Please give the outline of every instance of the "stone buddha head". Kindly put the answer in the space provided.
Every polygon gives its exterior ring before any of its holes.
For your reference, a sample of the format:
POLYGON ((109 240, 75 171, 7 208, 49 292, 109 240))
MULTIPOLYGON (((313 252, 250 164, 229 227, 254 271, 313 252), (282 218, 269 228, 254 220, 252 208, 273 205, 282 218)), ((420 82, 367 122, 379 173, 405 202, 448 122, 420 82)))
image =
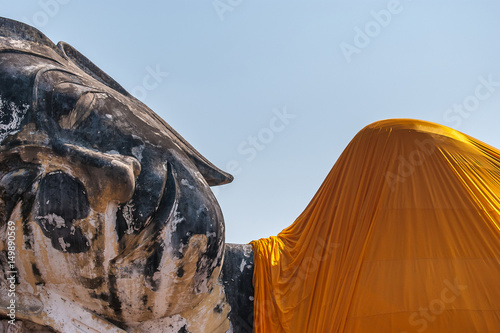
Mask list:
POLYGON ((174 315, 195 306, 208 296, 218 277, 224 253, 224 223, 221 211, 209 187, 231 182, 232 176, 218 169, 208 161, 157 115, 71 46, 64 43, 54 44, 36 29, 15 21, 0 19, 0 231, 4 252, 1 264, 5 276, 11 271, 17 271, 19 316, 47 312, 47 301, 55 294, 74 301, 94 313, 116 322, 136 322, 174 315), (15 226, 15 269, 10 268, 7 256, 9 223, 15 226))

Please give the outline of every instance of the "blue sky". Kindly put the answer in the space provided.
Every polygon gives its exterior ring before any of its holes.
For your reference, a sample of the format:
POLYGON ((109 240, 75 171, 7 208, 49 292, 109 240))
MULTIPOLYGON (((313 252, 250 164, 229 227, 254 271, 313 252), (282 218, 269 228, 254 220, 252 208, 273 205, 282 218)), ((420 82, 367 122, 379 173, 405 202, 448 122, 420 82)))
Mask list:
POLYGON ((2 16, 22 21, 35 26, 55 42, 62 40, 71 44, 160 115, 212 162, 235 175, 234 183, 214 189, 225 216, 227 242, 242 243, 276 234, 293 222, 310 200, 344 148, 357 132, 369 123, 385 118, 414 118, 432 121, 455 128, 496 147, 500 146, 500 3, 496 1, 410 1, 255 1, 237 0, 193 1, 82 1, 70 0, 0 1, 2 16))

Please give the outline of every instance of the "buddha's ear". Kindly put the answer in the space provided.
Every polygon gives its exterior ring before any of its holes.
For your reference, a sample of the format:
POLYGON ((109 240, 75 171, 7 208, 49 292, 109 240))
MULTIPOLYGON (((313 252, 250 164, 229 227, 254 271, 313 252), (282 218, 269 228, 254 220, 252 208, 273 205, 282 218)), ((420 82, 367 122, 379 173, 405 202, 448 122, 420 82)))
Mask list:
POLYGON ((59 42, 57 45, 66 58, 75 64, 79 68, 92 77, 102 83, 128 97, 132 96, 119 84, 116 81, 103 71, 86 57, 70 45, 64 42, 59 42))

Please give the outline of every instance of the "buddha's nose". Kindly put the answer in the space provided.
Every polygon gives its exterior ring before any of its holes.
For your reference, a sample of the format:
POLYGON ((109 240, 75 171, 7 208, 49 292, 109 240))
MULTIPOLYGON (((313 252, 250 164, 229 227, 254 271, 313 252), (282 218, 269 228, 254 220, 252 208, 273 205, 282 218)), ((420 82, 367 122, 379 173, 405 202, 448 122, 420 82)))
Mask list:
POLYGON ((80 166, 78 168, 85 169, 87 175, 85 185, 89 192, 93 192, 93 197, 95 201, 103 203, 111 201, 115 201, 119 203, 124 203, 131 199, 135 189, 135 182, 141 171, 141 166, 138 160, 131 156, 99 152, 74 145, 66 144, 67 151, 70 158, 80 166))

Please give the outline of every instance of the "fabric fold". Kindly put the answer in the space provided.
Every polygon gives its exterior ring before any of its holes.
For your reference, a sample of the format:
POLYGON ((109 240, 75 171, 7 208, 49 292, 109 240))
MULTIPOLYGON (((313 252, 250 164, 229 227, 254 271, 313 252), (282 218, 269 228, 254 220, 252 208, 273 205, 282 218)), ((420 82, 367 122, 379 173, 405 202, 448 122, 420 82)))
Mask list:
POLYGON ((308 206, 292 225, 277 235, 252 242, 254 250, 255 332, 491 332, 500 330, 500 151, 460 132, 434 123, 408 119, 393 119, 374 123, 361 130, 348 145, 308 206))

